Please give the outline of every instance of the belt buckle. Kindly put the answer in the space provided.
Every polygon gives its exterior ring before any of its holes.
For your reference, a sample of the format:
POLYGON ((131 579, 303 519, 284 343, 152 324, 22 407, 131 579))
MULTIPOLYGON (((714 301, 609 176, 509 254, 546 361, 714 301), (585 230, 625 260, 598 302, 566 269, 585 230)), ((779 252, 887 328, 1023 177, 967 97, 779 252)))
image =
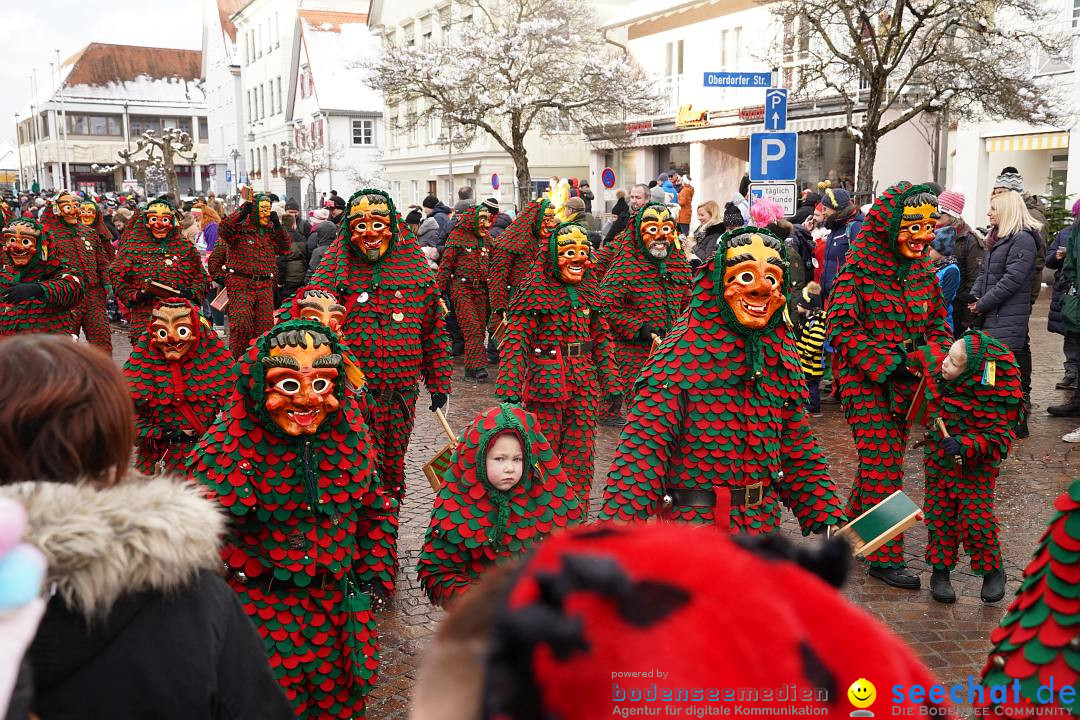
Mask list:
POLYGON ((764 488, 763 483, 759 482, 745 487, 745 494, 746 506, 749 508, 755 508, 761 505, 764 499, 764 488))
POLYGON ((581 350, 582 344, 579 342, 575 342, 571 343, 567 343, 566 347, 567 351, 567 357, 576 358, 581 356, 581 350))

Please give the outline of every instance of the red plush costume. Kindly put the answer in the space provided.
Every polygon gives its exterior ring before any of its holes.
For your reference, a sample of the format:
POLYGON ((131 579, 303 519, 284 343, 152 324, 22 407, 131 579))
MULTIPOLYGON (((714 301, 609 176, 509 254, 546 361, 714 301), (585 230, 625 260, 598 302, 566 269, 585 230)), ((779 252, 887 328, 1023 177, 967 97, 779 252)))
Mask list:
POLYGON ((236 591, 264 641, 272 670, 300 718, 363 718, 366 695, 376 681, 377 643, 370 592, 382 594, 388 591, 394 502, 376 491, 374 447, 351 394, 344 390, 341 346, 325 325, 297 319, 276 326, 256 341, 238 366, 236 389, 221 414, 197 446, 192 467, 195 480, 205 486, 233 518, 222 552, 230 585, 236 591))
POLYGON ((180 233, 172 205, 166 200, 151 200, 143 210, 138 211, 121 236, 110 275, 115 294, 130 310, 130 336, 133 341, 145 328, 150 319, 150 312, 164 291, 151 289, 151 281, 170 287, 178 295, 199 304, 209 288, 210 279, 203 267, 199 253, 193 244, 180 233))
POLYGON ((151 308, 149 320, 136 337, 130 355, 123 368, 135 406, 138 441, 136 459, 137 468, 145 474, 164 472, 185 474, 195 444, 211 425, 227 397, 229 374, 233 361, 220 339, 190 301, 180 298, 157 301, 151 308))
MULTIPOLYGON (((445 406, 451 386, 452 356, 438 302, 439 297, 432 274, 411 232, 395 211, 393 203, 385 191, 361 190, 349 198, 347 220, 311 278, 311 285, 331 292, 344 307, 345 318, 340 334, 366 378, 370 407, 368 422, 377 444, 378 477, 386 494, 400 503, 405 490, 404 461, 412 427, 421 378, 431 395, 430 409, 445 406)), ((302 316, 301 293, 283 308, 284 317, 302 316)), ((396 571, 396 562, 391 564, 391 572, 396 571)))
POLYGON ((484 410, 467 428, 453 456, 442 487, 437 495, 417 569, 420 582, 433 603, 444 608, 471 587, 489 567, 511 561, 555 530, 581 520, 582 508, 535 416, 514 405, 502 405, 484 410), (517 484, 505 491, 494 487, 487 476, 486 457, 496 438, 511 432, 522 446, 523 475, 517 484))
POLYGON ((696 278, 690 305, 642 371, 623 435, 610 468, 600 518, 629 521, 658 516, 680 521, 717 524, 723 530, 760 534, 775 532, 781 521, 781 503, 794 513, 804 533, 819 532, 843 519, 840 500, 806 414, 801 366, 789 328, 783 321, 785 263, 783 242, 766 230, 748 226, 722 235, 716 256, 705 263, 696 278))
MULTIPOLYGON (((836 369, 845 415, 851 427, 860 462, 848 506, 848 515, 854 518, 903 486, 903 456, 909 428, 906 414, 918 381, 908 370, 909 358, 918 346, 937 345, 940 353, 951 340, 935 271, 925 254, 933 235, 937 213, 936 200, 927 187, 903 182, 886 190, 875 202, 837 278, 828 306, 828 338, 836 353, 836 369)), ((897 587, 918 588, 919 578, 904 571, 902 535, 867 557, 871 574, 897 587)))
POLYGON ((225 217, 219 225, 219 240, 207 261, 210 276, 228 291, 229 347, 235 359, 243 356, 253 339, 272 326, 274 306, 273 290, 277 256, 288 252, 290 245, 289 237, 282 228, 276 214, 270 211, 271 201, 269 195, 259 194, 250 202, 244 203, 239 210, 225 217))
POLYGON ((491 313, 496 322, 506 311, 513 296, 525 280, 537 254, 541 251, 557 222, 554 209, 549 200, 543 199, 530 202, 523 209, 492 243, 488 283, 491 313))
POLYGON ((437 282, 440 292, 449 295, 465 344, 465 377, 483 381, 488 377, 485 367, 486 359, 484 343, 488 313, 488 258, 490 239, 488 232, 495 215, 487 205, 478 205, 457 215, 455 225, 446 242, 444 253, 439 263, 437 282))
POLYGON ((610 349, 610 331, 589 276, 589 245, 585 228, 575 223, 562 223, 551 233, 546 251, 538 254, 529 277, 511 302, 496 393, 502 401, 521 403, 538 417, 541 429, 561 459, 563 467, 585 510, 593 480, 597 412, 602 400, 617 392, 618 384, 610 349))
POLYGON ((632 402, 634 383, 649 353, 654 337, 661 338, 669 331, 689 301, 690 285, 690 269, 685 254, 677 248, 675 222, 665 205, 650 203, 634 214, 619 253, 613 260, 600 286, 599 297, 612 331, 614 356, 627 406, 632 402))
POLYGON ((17 218, 3 228, 2 261, 0 265, 0 337, 26 333, 71 334, 72 308, 78 304, 82 294, 82 284, 80 278, 62 264, 60 260, 51 250, 51 238, 41 225, 31 219, 17 218))
POLYGON ((107 320, 105 285, 112 255, 112 245, 105 242, 90 228, 81 224, 79 214, 79 200, 68 191, 62 190, 48 206, 42 216, 42 224, 49 233, 51 241, 51 252, 56 255, 60 262, 78 276, 82 283, 82 295, 77 305, 72 308, 68 332, 77 336, 81 329, 88 341, 111 355, 111 333, 107 320))

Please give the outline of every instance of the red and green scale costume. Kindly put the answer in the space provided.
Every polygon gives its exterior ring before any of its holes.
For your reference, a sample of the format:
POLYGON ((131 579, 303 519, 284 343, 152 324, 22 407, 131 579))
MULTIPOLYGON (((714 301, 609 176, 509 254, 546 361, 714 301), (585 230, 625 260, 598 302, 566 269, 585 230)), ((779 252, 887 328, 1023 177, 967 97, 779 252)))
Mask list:
POLYGON ((1000 703, 1004 717, 1018 718, 1031 717, 1045 705, 1062 708, 1073 716, 1080 715, 1080 697, 1074 692, 1071 701, 1061 702, 1061 688, 1077 688, 1080 681, 1080 480, 1075 480, 1054 503, 1055 513, 1023 575, 1023 579, 1016 596, 997 628, 989 636, 993 646, 982 674, 982 686, 1008 685, 1007 702, 993 703, 988 696, 983 706, 1000 703), (1038 688, 1053 684, 1053 699, 1045 690, 1038 696, 1038 688), (1014 686, 1019 683, 1019 697, 1014 699, 1014 686))
POLYGON ((188 462, 196 443, 211 425, 229 394, 230 371, 234 362, 221 340, 191 302, 181 297, 157 301, 151 309, 166 303, 187 305, 195 331, 195 344, 179 361, 168 360, 151 342, 150 321, 141 328, 134 341, 131 354, 122 367, 135 406, 137 443, 136 466, 143 474, 153 474, 159 471, 186 475, 188 462))
POLYGON ((549 236, 546 251, 537 254, 528 278, 511 301, 508 311, 508 329, 501 349, 502 357, 496 389, 496 396, 504 402, 521 403, 539 419, 541 429, 561 459, 564 470, 580 501, 583 509, 587 508, 594 473, 597 414, 603 400, 619 392, 617 374, 611 354, 609 325, 603 315, 590 270, 578 286, 563 283, 559 274, 557 237, 561 229, 576 225, 585 234, 585 229, 577 223, 561 223, 549 236))
MULTIPOLYGON (((200 303, 209 289, 210 279, 202 264, 200 254, 193 244, 184 237, 175 223, 162 241, 155 238, 146 224, 145 209, 137 212, 119 240, 115 260, 110 271, 111 283, 117 296, 130 311, 130 336, 133 343, 146 326, 157 299, 146 292, 146 286, 151 281, 156 281, 182 292, 188 292, 196 303, 200 303)), ((153 200, 150 205, 163 205, 172 210, 172 204, 164 200, 153 200)))
POLYGON ((453 456, 442 487, 437 495, 417 568, 420 582, 433 604, 445 608, 473 585, 489 567, 511 561, 555 530, 582 521, 583 509, 536 417, 517 406, 505 404, 484 410, 466 429, 453 456), (486 478, 486 452, 497 437, 506 432, 513 432, 522 444, 524 473, 520 482, 506 492, 496 489, 486 478))
POLYGON ((545 211, 551 205, 548 199, 530 201, 505 229, 492 241, 488 281, 490 308, 493 313, 505 311, 518 288, 525 280, 536 256, 544 243, 542 228, 545 211))
POLYGON ((938 411, 933 415, 942 419, 950 436, 956 438, 963 448, 960 464, 940 446, 941 432, 932 425, 924 454, 926 489, 923 509, 928 527, 926 561, 930 568, 952 570, 957 563, 959 547, 962 543, 970 555, 973 574, 980 575, 1002 569, 998 520, 994 507, 995 485, 999 470, 1014 440, 1013 428, 1020 418, 1023 405, 1019 369, 1010 350, 1000 342, 980 331, 969 331, 963 338, 968 359, 964 371, 953 381, 945 381, 940 374, 941 357, 936 346, 924 349, 922 373, 929 379, 926 384, 927 402, 938 411))
MULTIPOLYGON (((837 277, 827 308, 828 338, 837 355, 836 366, 841 399, 860 461, 846 512, 854 518, 903 486, 903 456, 910 425, 905 416, 918 381, 889 379, 901 362, 899 353, 906 343, 911 350, 930 344, 945 352, 951 338, 934 268, 926 257, 911 262, 898 254, 897 239, 906 199, 930 192, 930 188, 903 182, 889 188, 876 200, 849 251, 846 263, 837 277)), ((866 558, 870 565, 885 568, 904 567, 902 535, 866 558)))
POLYGON ((86 204, 93 205, 95 213, 95 218, 92 224, 83 226, 84 230, 89 229, 96 235, 111 265, 115 258, 115 249, 112 242, 113 238, 112 234, 106 226, 98 204, 94 201, 89 199, 85 199, 80 202, 80 206, 86 204))
POLYGON ((82 283, 82 292, 79 301, 71 308, 67 332, 76 335, 82 330, 88 342, 100 348, 111 355, 111 333, 107 320, 105 285, 107 281, 112 254, 111 245, 100 238, 91 228, 80 223, 69 224, 56 214, 50 202, 42 215, 42 224, 49 233, 51 240, 51 252, 72 272, 79 277, 82 283))
POLYGON ((623 246, 630 231, 630 226, 594 253, 593 262, 593 266, 591 270, 598 282, 602 281, 614 260, 622 251, 623 246))
POLYGON ((773 533, 781 523, 781 503, 792 511, 804 533, 819 532, 843 519, 841 501, 805 411, 805 386, 794 340, 778 309, 765 327, 757 331, 740 324, 723 296, 727 245, 744 234, 759 234, 781 242, 766 230, 747 226, 722 235, 716 256, 705 263, 696 275, 689 307, 666 336, 641 373, 623 432, 608 474, 600 520, 636 521, 658 516, 677 521, 715 524, 724 530, 754 534, 773 533))
POLYGON ((289 235, 278 225, 270 224, 265 227, 259 224, 258 207, 261 200, 269 200, 269 195, 258 193, 247 206, 247 213, 242 217, 244 207, 223 218, 219 227, 219 240, 206 263, 211 276, 228 290, 229 346, 235 359, 243 356, 254 339, 271 327, 275 308, 273 292, 277 256, 288 252, 290 245, 289 235))
MULTIPOLYGON (((405 456, 414 423, 419 380, 423 380, 429 393, 451 393, 452 353, 439 305, 439 294, 432 274, 415 238, 395 210, 393 202, 384 191, 365 189, 352 194, 349 204, 361 196, 377 194, 385 198, 390 209, 392 237, 389 248, 376 262, 369 261, 351 240, 348 224, 344 222, 337 238, 329 246, 309 285, 330 291, 347 310, 340 336, 365 377, 369 410, 367 418, 377 450, 378 474, 384 492, 400 504, 405 492, 405 456)), ((297 317, 296 298, 282 306, 283 317, 297 317)), ((391 563, 391 572, 396 571, 396 561, 391 563)))
POLYGON ((389 585, 396 502, 380 493, 376 485, 375 447, 342 375, 333 389, 341 405, 312 436, 289 437, 271 420, 264 406, 265 358, 269 356, 270 338, 288 332, 309 330, 331 337, 331 352, 343 351, 328 329, 314 321, 292 320, 278 325, 257 340, 237 366, 235 389, 217 421, 200 440, 192 460, 192 474, 233 517, 222 552, 232 585, 264 641, 272 671, 301 718, 363 718, 365 697, 376 681, 377 639, 369 591, 386 592, 389 585))
POLYGON ((486 363, 484 343, 488 313, 488 279, 489 248, 485 241, 486 231, 479 228, 478 205, 457 214, 455 225, 446 242, 444 252, 440 261, 436 280, 441 293, 448 294, 465 342, 465 368, 471 371, 484 368, 486 363))
POLYGON ((612 332, 614 357, 627 405, 632 401, 634 383, 649 354, 653 340, 639 336, 643 327, 650 328, 661 338, 668 332, 689 302, 691 273, 685 254, 672 243, 665 259, 653 258, 643 245, 640 226, 643 214, 647 208, 667 209, 659 203, 649 203, 634 215, 618 254, 613 260, 600 285, 599 296, 612 332))
POLYGON ((49 232, 34 220, 19 218, 12 222, 28 226, 38 231, 37 249, 29 264, 23 270, 16 267, 4 252, 0 266, 0 293, 20 283, 37 283, 44 290, 44 296, 15 303, 11 303, 0 300, 0 337, 32 333, 46 333, 67 335, 71 333, 72 309, 78 305, 82 297, 83 289, 81 280, 76 273, 64 265, 59 257, 52 252, 52 240, 49 232))

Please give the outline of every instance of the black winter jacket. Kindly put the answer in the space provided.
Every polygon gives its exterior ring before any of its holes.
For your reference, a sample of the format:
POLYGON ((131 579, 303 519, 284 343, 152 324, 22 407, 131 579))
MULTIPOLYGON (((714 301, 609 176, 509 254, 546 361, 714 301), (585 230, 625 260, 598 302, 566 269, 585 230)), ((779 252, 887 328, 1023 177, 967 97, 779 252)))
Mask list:
POLYGON ((309 257, 306 278, 309 282, 314 272, 318 267, 326 250, 337 236, 339 229, 337 225, 332 222, 322 222, 308 238, 307 245, 309 252, 309 257))
POLYGON ((305 284, 309 254, 307 248, 307 238, 295 229, 288 231, 290 238, 290 249, 286 254, 278 256, 279 277, 283 286, 299 286, 305 284))
POLYGON ((1036 256, 1038 252, 1038 242, 1033 233, 1027 230, 1020 230, 1007 237, 998 239, 987 249, 981 271, 974 284, 972 292, 977 299, 977 315, 975 325, 1008 346, 1015 353, 1028 342, 1028 326, 1032 304, 1031 294, 1032 278, 1036 271, 1036 256))

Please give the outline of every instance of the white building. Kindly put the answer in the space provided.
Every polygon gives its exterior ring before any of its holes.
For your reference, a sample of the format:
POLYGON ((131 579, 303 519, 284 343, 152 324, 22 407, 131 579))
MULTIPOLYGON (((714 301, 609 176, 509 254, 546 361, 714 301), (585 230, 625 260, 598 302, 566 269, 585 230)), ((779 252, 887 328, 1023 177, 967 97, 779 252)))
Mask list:
POLYGON ((206 104, 201 86, 201 51, 91 43, 60 65, 59 86, 40 80, 37 94, 17 117, 19 163, 27 188, 37 179, 42 188, 59 188, 65 186, 65 164, 73 187, 98 192, 122 189, 123 180, 134 180, 130 170, 103 175, 92 171, 92 164, 107 166, 116 163, 118 150, 134 150, 136 140, 144 131, 178 127, 192 135, 197 155, 194 165, 178 159, 176 168, 181 193, 203 191, 209 182, 206 104), (67 134, 60 119, 66 115, 67 134))
POLYGON ((211 169, 210 189, 217 193, 232 193, 247 170, 243 108, 239 100, 243 95, 241 83, 241 63, 237 41, 237 29, 231 18, 242 6, 246 0, 204 0, 203 16, 202 69, 207 106, 209 153, 206 159, 211 169))

